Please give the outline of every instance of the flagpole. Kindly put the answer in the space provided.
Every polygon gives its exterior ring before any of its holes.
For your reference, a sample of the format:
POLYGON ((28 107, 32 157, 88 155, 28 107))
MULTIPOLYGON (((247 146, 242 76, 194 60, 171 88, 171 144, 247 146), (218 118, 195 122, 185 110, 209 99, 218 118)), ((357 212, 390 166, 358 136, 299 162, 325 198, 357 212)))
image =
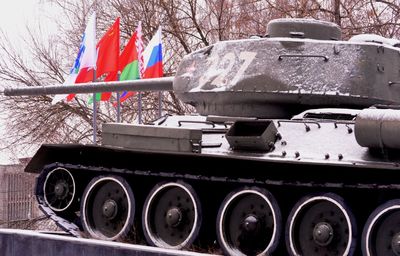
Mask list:
POLYGON ((142 123, 141 119, 142 121, 142 96, 141 92, 138 92, 138 123, 140 124, 142 123))
MULTIPOLYGON (((97 106, 96 93, 93 93, 93 144, 97 144, 97 106)), ((96 69, 94 69, 93 76, 93 81, 96 82, 96 69)))
POLYGON ((163 95, 161 91, 159 93, 159 105, 158 103, 159 107, 158 116, 160 118, 162 115, 162 99, 163 95))
MULTIPOLYGON (((139 79, 143 79, 144 77, 144 69, 143 50, 142 32, 141 25, 141 21, 139 21, 137 29, 136 28, 137 34, 136 46, 138 57, 138 65, 139 75, 139 79)), ((141 124, 142 116, 142 94, 139 90, 138 95, 138 123, 141 124)))
MULTIPOLYGON (((96 93, 93 93, 93 100, 94 98, 93 107, 93 144, 97 144, 97 106, 96 97, 96 93)), ((95 68, 94 67, 93 74, 93 81, 96 82, 96 70, 97 64, 95 64, 95 68)), ((95 14, 97 11, 97 0, 95 0, 94 6, 95 10, 95 14)), ((96 40, 96 33, 94 33, 94 43, 96 40)), ((95 21, 94 30, 95 32, 96 26, 96 18, 95 21)), ((96 61, 95 63, 97 62, 97 51, 96 54, 96 61)))
MULTIPOLYGON (((120 92, 117 92, 117 122, 118 124, 121 120, 121 114, 120 103, 121 105, 120 100, 120 92)), ((120 81, 120 76, 121 72, 119 71, 118 70, 117 77, 117 81, 120 81)))

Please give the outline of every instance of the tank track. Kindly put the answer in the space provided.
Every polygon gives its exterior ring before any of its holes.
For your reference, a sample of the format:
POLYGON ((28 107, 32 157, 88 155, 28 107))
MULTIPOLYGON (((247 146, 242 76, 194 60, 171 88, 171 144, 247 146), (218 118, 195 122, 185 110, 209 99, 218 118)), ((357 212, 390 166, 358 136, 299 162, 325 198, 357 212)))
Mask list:
POLYGON ((78 237, 84 236, 81 230, 81 226, 79 222, 79 217, 77 218, 66 217, 60 216, 45 204, 43 186, 45 181, 46 175, 55 168, 61 167, 70 170, 79 170, 94 174, 93 177, 98 175, 111 174, 136 176, 157 177, 163 179, 169 179, 195 181, 201 181, 227 184, 228 183, 237 185, 262 187, 266 186, 271 187, 290 187, 321 189, 354 189, 366 191, 367 190, 393 190, 397 191, 400 190, 400 184, 388 184, 384 185, 380 184, 356 184, 334 183, 297 182, 292 182, 281 180, 262 180, 243 178, 233 178, 213 176, 194 175, 169 172, 158 172, 147 170, 138 170, 134 171, 127 169, 109 168, 90 166, 77 165, 64 163, 51 163, 53 164, 46 165, 40 175, 38 176, 36 186, 36 194, 40 209, 42 210, 44 214, 53 220, 59 227, 73 236, 78 237))

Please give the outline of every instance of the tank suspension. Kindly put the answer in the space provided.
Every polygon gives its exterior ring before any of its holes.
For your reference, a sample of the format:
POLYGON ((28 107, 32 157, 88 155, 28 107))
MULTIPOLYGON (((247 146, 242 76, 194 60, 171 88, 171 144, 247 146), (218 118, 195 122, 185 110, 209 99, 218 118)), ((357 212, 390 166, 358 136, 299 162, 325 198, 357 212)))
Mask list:
POLYGON ((217 238, 221 247, 227 255, 269 255, 276 247, 279 241, 281 226, 281 216, 279 207, 273 195, 266 190, 256 187, 243 188, 229 194, 224 200, 219 210, 217 218, 217 238))
POLYGON ((74 200, 76 192, 76 186, 75 181, 71 173, 67 169, 58 167, 48 173, 43 186, 44 196, 45 203, 55 212, 61 212, 66 210, 70 207, 74 200))
POLYGON ((356 227, 355 220, 349 208, 347 207, 342 198, 335 194, 328 193, 310 197, 310 196, 302 198, 293 208, 289 216, 286 231, 287 245, 290 255, 305 255, 309 256, 318 255, 326 255, 345 256, 352 255, 354 251, 356 243, 355 239, 356 233, 356 227))
POLYGON ((120 241, 126 239, 133 226, 135 206, 135 202, 132 190, 126 181, 126 180, 118 176, 98 176, 100 177, 93 178, 84 191, 81 207, 81 215, 83 228, 92 238, 107 240, 118 240, 120 241))
POLYGON ((198 197, 193 189, 188 183, 180 182, 159 183, 155 186, 149 194, 144 204, 142 216, 142 223, 144 234, 148 243, 154 246, 165 248, 178 249, 185 248, 191 245, 197 237, 201 224, 201 215, 202 217, 200 202, 198 197))
POLYGON ((400 200, 396 199, 387 202, 376 209, 369 217, 364 228, 362 236, 362 247, 363 255, 368 256, 400 256, 400 200))

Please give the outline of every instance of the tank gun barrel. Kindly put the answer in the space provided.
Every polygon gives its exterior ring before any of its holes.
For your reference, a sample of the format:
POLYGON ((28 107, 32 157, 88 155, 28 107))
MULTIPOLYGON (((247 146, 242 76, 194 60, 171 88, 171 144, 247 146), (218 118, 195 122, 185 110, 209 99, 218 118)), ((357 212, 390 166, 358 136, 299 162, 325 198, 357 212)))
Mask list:
POLYGON ((58 94, 81 93, 94 93, 107 92, 114 91, 112 92, 131 91, 171 91, 173 88, 173 83, 174 77, 164 77, 162 78, 157 78, 137 80, 124 81, 106 82, 97 82, 81 84, 58 85, 50 86, 37 86, 13 88, 6 88, 0 92, 7 96, 28 96, 41 95, 58 94))

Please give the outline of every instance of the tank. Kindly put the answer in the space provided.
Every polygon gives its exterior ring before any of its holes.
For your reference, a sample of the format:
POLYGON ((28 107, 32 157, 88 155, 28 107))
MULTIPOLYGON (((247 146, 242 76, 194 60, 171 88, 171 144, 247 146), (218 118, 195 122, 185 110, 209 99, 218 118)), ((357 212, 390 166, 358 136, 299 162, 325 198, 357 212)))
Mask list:
POLYGON ((354 255, 377 256, 400 255, 400 41, 369 34, 356 36, 342 41, 340 28, 332 23, 307 19, 277 19, 267 24, 267 36, 220 42, 184 56, 174 78, 83 85, 4 90, 6 95, 134 90, 172 89, 183 101, 196 107, 198 114, 185 116, 165 116, 148 125, 117 123, 102 124, 102 145, 42 145, 25 169, 37 174, 36 195, 41 209, 61 227, 73 235, 113 241, 123 241, 166 248, 235 255, 354 255))

